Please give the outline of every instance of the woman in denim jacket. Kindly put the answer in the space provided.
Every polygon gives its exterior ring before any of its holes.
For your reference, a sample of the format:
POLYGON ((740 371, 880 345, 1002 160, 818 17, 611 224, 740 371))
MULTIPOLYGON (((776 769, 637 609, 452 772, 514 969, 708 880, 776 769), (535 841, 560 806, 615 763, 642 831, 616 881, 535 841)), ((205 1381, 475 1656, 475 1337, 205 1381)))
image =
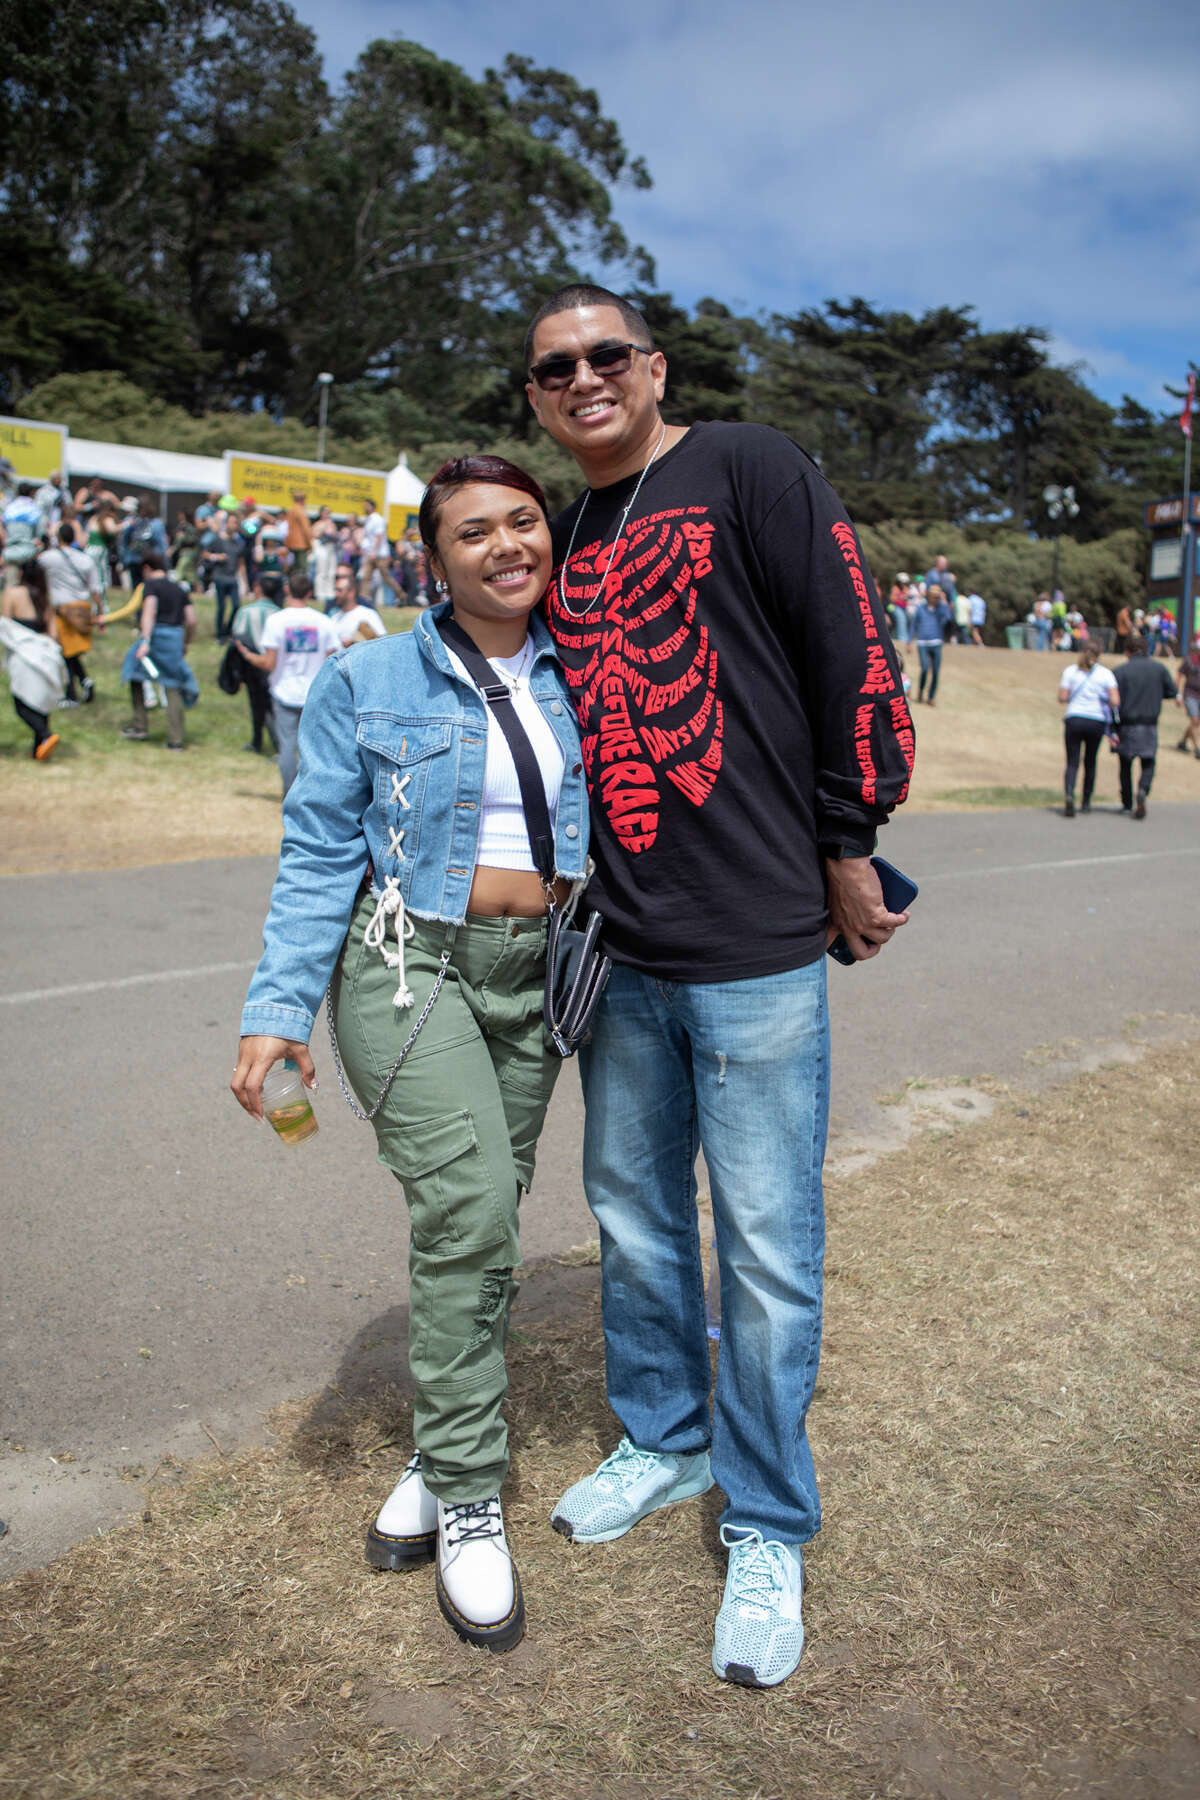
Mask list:
POLYGON ((431 481, 420 510, 421 531, 443 600, 404 634, 356 644, 330 659, 315 679, 301 718, 299 776, 286 799, 284 840, 259 962, 247 996, 233 1093, 259 1119, 262 1081, 272 1063, 289 1056, 315 1086, 308 1040, 326 986, 345 1074, 375 1126, 380 1159, 402 1183, 410 1212, 410 1345, 416 1452, 367 1536, 368 1561, 393 1570, 437 1557, 437 1600, 450 1625, 465 1640, 503 1651, 519 1641, 525 1627, 520 1583, 506 1545, 499 1493, 507 1469, 504 1340, 518 1246, 518 1196, 532 1181, 535 1148, 559 1065, 541 1026, 548 896, 533 864, 512 754, 482 695, 437 630, 451 614, 506 684, 536 754, 555 828, 556 899, 585 877, 588 804, 573 710, 546 626, 535 609, 550 579, 552 557, 544 498, 533 478, 499 457, 470 457, 446 464, 431 481))

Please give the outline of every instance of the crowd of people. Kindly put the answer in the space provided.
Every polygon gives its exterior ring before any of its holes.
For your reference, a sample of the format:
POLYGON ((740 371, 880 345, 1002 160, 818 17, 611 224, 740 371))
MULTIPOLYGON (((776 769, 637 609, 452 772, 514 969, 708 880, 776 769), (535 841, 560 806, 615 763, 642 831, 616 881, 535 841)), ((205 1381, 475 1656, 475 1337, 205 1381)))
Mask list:
MULTIPOLYGON (((293 665, 286 677, 261 662, 265 617, 291 607, 295 583, 305 584, 304 599, 333 620, 334 649, 356 637, 384 635, 379 606, 426 606, 429 598, 428 564, 416 530, 390 543, 382 514, 368 497, 359 513, 337 518, 326 505, 312 512, 298 489, 287 511, 213 492, 193 511, 179 515, 170 538, 154 500, 114 494, 98 477, 70 492, 57 470, 44 483, 18 482, 0 468, 0 486, 9 490, 0 512, 0 545, 4 566, 4 640, 14 704, 32 733, 32 755, 45 762, 61 742, 50 715, 90 704, 96 689, 84 663, 95 633, 125 618, 139 634, 122 664, 121 679, 129 688, 132 713, 121 734, 134 742, 150 738, 147 712, 160 704, 167 714, 167 748, 184 748, 183 713, 199 692, 185 652, 196 631, 195 597, 206 592, 214 597, 216 638, 230 645, 240 666, 221 683, 232 691, 244 685, 251 704, 251 750, 263 751, 265 732, 279 750, 274 706, 290 707, 276 689, 295 693, 299 677, 293 665), (126 598, 110 609, 106 597, 116 589, 126 598)), ((291 638, 304 627, 289 624, 291 638)))
MULTIPOLYGON (((920 672, 916 697, 918 703, 935 706, 944 644, 951 643, 983 646, 982 630, 988 614, 985 599, 966 584, 960 587, 945 555, 939 554, 925 576, 914 579, 905 571, 898 572, 888 594, 886 613, 893 641, 900 647, 910 643, 917 648, 920 672)), ((905 672, 905 691, 910 692, 911 680, 905 672)), ((902 669, 904 665, 902 648, 899 653, 902 669)))
POLYGON ((241 500, 213 493, 191 513, 184 513, 177 523, 171 548, 177 579, 194 588, 213 588, 217 603, 217 636, 225 641, 230 636, 235 605, 260 582, 264 596, 281 603, 289 574, 311 578, 316 606, 333 612, 339 573, 348 572, 360 600, 374 608, 391 605, 420 607, 428 604, 429 580, 426 558, 415 529, 408 530, 394 543, 387 537, 386 522, 371 498, 364 501, 362 511, 337 518, 327 505, 310 512, 303 490, 294 490, 291 507, 282 513, 263 507, 251 496, 241 500))

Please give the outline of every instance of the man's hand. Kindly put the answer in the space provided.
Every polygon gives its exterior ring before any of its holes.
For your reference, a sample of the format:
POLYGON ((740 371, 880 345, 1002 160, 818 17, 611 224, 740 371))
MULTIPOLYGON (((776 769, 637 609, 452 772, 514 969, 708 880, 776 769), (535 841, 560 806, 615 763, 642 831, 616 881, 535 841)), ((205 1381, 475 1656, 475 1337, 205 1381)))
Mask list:
POLYGON ((235 1096, 246 1111, 258 1121, 263 1119, 261 1092, 263 1080, 274 1063, 288 1057, 296 1063, 305 1086, 313 1090, 318 1087, 316 1073, 307 1044, 271 1036, 243 1036, 240 1040, 238 1062, 230 1085, 235 1096))
POLYGON ((878 876, 868 856, 825 860, 830 922, 827 929, 826 948, 841 932, 856 960, 866 960, 877 955, 882 947, 909 918, 907 911, 897 914, 888 911, 884 902, 878 876))

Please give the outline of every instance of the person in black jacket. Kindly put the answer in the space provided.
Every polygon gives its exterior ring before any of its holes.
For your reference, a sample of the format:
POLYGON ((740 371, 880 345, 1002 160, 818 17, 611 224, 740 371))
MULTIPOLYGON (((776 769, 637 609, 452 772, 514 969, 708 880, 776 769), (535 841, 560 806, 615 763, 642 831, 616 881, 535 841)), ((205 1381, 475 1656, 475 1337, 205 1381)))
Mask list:
POLYGON ((840 929, 858 960, 876 956, 908 917, 888 911, 871 860, 877 832, 908 790, 914 733, 886 620, 855 533, 835 493, 800 446, 765 425, 663 420, 667 365, 642 316, 611 291, 573 285, 541 306, 526 338, 527 394, 540 424, 576 461, 587 487, 553 525, 556 568, 544 605, 578 717, 591 799, 593 878, 588 890, 614 967, 580 1063, 586 1102, 584 1185, 600 1227, 608 1398, 624 1432, 616 1452, 559 1498, 550 1522, 575 1543, 614 1540, 658 1508, 720 1486, 727 1497, 719 1529, 731 1559, 711 1659, 720 1678, 758 1687, 782 1682, 801 1658, 802 1549, 821 1525, 817 1484, 805 1426, 820 1350, 823 1234, 821 1179, 829 1095, 825 948, 840 929), (721 1352, 713 1410, 694 1170, 699 1146, 708 1162, 721 1287, 721 1352))
POLYGON ((1129 640, 1129 659, 1117 669, 1115 677, 1120 699, 1120 722, 1115 738, 1119 756, 1121 807, 1139 820, 1146 818, 1146 802, 1153 780, 1157 750, 1157 724, 1164 698, 1182 704, 1175 682, 1162 662, 1149 658, 1146 638, 1134 633, 1129 640), (1135 804, 1132 767, 1135 757, 1140 763, 1135 804))

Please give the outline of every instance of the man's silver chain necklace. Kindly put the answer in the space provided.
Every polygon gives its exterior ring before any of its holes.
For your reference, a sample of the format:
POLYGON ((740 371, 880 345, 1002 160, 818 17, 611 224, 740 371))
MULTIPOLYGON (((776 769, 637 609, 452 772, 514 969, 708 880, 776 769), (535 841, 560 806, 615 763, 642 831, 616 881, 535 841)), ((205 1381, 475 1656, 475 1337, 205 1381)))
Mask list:
MULTIPOLYGON (((654 451, 641 472, 630 499, 624 509, 613 542, 604 574, 597 591, 597 597, 602 594, 628 519, 648 470, 660 453, 667 434, 665 423, 654 451)), ((591 495, 592 489, 588 488, 573 525, 565 557, 560 568, 558 595, 562 609, 569 617, 580 619, 593 609, 595 602, 585 604, 583 612, 575 613, 566 602, 564 582, 579 526, 591 495)))

